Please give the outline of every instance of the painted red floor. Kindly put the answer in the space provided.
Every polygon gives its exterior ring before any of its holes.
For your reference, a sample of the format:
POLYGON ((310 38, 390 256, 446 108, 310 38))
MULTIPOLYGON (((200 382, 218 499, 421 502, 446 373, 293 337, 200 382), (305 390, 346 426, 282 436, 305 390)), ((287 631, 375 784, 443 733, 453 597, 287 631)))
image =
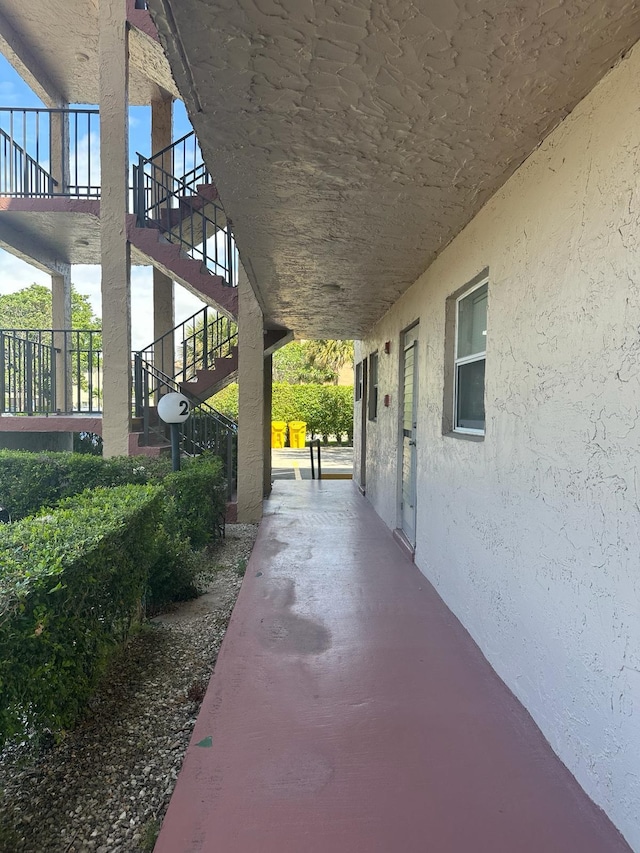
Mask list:
POLYGON ((464 630, 417 569, 403 555, 390 534, 350 482, 280 482, 271 497, 234 614, 154 853, 467 853, 606 853, 630 849, 551 751, 531 719, 498 678, 464 630))

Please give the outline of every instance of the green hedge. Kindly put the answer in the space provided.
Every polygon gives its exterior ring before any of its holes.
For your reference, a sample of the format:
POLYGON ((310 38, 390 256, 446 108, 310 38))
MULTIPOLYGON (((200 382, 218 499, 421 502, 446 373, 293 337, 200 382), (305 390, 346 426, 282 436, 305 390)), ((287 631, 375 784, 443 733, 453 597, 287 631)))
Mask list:
POLYGON ((158 542, 158 557, 150 567, 147 595, 147 603, 151 612, 156 612, 169 602, 191 598, 197 595, 196 578, 200 564, 192 552, 212 542, 226 505, 226 491, 221 460, 215 456, 205 456, 184 460, 182 471, 172 473, 170 460, 135 457, 108 458, 68 453, 35 453, 16 451, 0 451, 0 505, 8 508, 14 521, 39 512, 44 507, 54 507, 59 501, 80 493, 85 489, 130 484, 157 483, 163 486, 163 508, 156 535, 158 542))
POLYGON ((143 457, 117 457, 105 459, 97 456, 65 452, 47 452, 39 453, 16 451, 0 451, 0 505, 8 508, 14 521, 36 512, 43 507, 53 507, 62 499, 79 493, 88 488, 114 486, 126 484, 144 484, 161 480, 171 469, 170 461, 164 458, 154 459, 143 457))
POLYGON ((182 471, 172 473, 164 460, 111 459, 51 453, 39 454, 0 452, 0 503, 10 508, 14 518, 44 504, 39 514, 0 527, 0 743, 19 733, 69 727, 80 715, 111 650, 128 635, 133 619, 142 615, 144 607, 156 612, 169 602, 197 596, 196 576, 202 564, 198 550, 215 539, 227 500, 221 460, 211 455, 185 461, 182 471), (129 478, 139 483, 104 486, 73 495, 73 490, 129 478))
POLYGON ((200 564, 197 551, 213 541, 226 507, 226 486, 222 473, 222 462, 216 456, 203 456, 187 461, 181 471, 167 475, 162 483, 164 496, 162 523, 157 532, 158 555, 150 569, 147 601, 150 611, 155 612, 170 602, 184 600, 195 597, 198 593, 196 579, 200 564))
POLYGON ((150 568, 156 557, 156 534, 162 514, 163 491, 160 487, 129 485, 106 489, 97 489, 65 500, 52 512, 0 527, 0 741, 29 730, 68 727, 80 716, 109 654, 129 633, 133 621, 139 614, 150 568))
MULTIPOLYGON (((353 434, 353 387, 330 385, 273 383, 272 420, 289 422, 298 420, 306 422, 308 432, 314 436, 319 435, 327 439, 329 435, 341 436, 346 434, 351 442, 353 434)), ((216 395, 208 402, 227 416, 238 419, 238 384, 231 384, 216 395)))
POLYGON ((168 531, 180 537, 188 539, 192 548, 199 549, 213 541, 219 521, 226 509, 226 490, 222 462, 218 457, 205 455, 187 461, 181 471, 168 474, 162 483, 166 493, 165 510, 165 525, 168 531))

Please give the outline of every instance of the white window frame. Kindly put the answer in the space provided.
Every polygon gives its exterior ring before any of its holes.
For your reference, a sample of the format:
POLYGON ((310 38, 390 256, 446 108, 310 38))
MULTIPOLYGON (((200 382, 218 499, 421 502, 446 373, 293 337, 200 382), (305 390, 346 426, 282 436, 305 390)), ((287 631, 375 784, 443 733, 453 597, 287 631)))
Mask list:
POLYGON ((458 366, 481 361, 485 361, 485 371, 486 369, 486 343, 483 351, 462 358, 458 358, 458 346, 459 312, 460 302, 467 298, 474 292, 489 283, 489 278, 488 276, 464 292, 456 299, 455 314, 454 363, 454 383, 453 406, 453 431, 457 433, 485 436, 485 430, 457 426, 458 400, 458 366))

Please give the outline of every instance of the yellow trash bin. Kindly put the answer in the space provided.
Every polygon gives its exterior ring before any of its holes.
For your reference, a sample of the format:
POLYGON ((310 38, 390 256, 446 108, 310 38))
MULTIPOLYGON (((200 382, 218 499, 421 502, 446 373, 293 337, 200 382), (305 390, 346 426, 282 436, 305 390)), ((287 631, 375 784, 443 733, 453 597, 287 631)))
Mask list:
POLYGON ((272 421, 271 438, 271 444, 272 448, 283 448, 285 445, 286 422, 278 421, 272 421))
POLYGON ((291 448, 304 448, 306 444, 306 428, 307 426, 306 422, 294 421, 289 423, 289 439, 291 448))

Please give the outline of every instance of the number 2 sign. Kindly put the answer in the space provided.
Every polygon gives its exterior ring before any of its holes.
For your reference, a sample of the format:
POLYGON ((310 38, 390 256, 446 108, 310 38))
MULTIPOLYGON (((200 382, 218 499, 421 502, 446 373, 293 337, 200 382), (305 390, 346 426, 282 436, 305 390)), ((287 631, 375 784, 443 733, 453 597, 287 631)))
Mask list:
POLYGON ((180 393, 174 392, 165 395, 161 398, 158 404, 158 416, 166 423, 182 423, 188 419, 190 412, 190 403, 187 397, 180 393))

